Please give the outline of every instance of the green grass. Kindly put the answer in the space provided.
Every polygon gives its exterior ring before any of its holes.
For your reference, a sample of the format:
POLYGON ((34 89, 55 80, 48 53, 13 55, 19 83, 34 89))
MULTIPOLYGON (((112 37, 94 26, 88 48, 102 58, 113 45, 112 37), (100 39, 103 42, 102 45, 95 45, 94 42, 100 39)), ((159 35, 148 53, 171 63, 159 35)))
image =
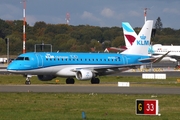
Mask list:
MULTIPOLYGON (((81 120, 83 110, 86 114, 86 120, 148 120, 176 120, 180 119, 180 99, 179 95, 150 95, 142 94, 144 95, 132 94, 105 94, 89 93, 85 94, 81 93, 36 93, 28 92, 26 93, 0 93, 0 120, 81 120), (135 99, 155 99, 159 100, 159 104, 161 116, 141 116, 135 114, 135 99)), ((123 82, 127 81, 130 82, 131 86, 153 86, 162 87, 166 86, 171 87, 180 87, 180 83, 176 83, 178 78, 172 77, 165 80, 161 80, 141 79, 141 77, 134 77, 112 76, 104 76, 100 77, 101 81, 100 85, 117 85, 117 82, 123 82)), ((24 84, 25 78, 20 75, 0 75, 0 85, 15 85, 24 84)), ((37 79, 38 78, 34 76, 31 78, 32 84, 55 85, 61 85, 65 84, 65 78, 57 78, 51 81, 42 82, 37 79), (54 82, 59 79, 58 83, 54 82)), ((89 81, 78 81, 77 79, 75 84, 80 85, 91 85, 89 81)))
POLYGON ((87 120, 140 120, 138 119, 147 120, 175 120, 180 119, 179 113, 180 107, 179 95, 157 95, 156 98, 152 98, 151 95, 134 95, 112 94, 86 94, 56 93, 0 93, 1 98, 0 101, 0 119, 3 120, 82 120, 82 110, 86 113, 87 120), (135 99, 158 99, 159 103, 161 116, 140 116, 135 114, 135 99))

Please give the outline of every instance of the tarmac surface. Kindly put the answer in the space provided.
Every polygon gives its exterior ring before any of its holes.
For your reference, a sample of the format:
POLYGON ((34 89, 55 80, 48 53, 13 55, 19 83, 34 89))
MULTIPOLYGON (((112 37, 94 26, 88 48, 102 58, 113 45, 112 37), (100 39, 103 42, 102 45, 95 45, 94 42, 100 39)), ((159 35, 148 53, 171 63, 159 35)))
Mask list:
POLYGON ((180 94, 180 88, 176 87, 170 88, 172 87, 126 87, 110 86, 104 85, 106 86, 92 85, 1 85, 0 88, 0 92, 35 92, 58 93, 94 93, 92 94, 97 93, 114 94, 151 94, 155 95, 160 94, 180 94))
MULTIPOLYGON (((152 95, 161 94, 180 94, 180 88, 176 87, 135 87, 129 86, 131 87, 119 87, 117 83, 117 85, 107 85, 102 84, 96 85, 89 84, 91 85, 77 85, 73 84, 75 85, 0 85, 0 92, 36 92, 61 93, 89 93, 93 94, 97 93, 114 94, 154 94, 152 95)), ((158 65, 162 68, 163 66, 163 71, 159 71, 158 73, 166 73, 166 76, 169 77, 180 77, 180 71, 176 71, 172 69, 169 69, 169 67, 164 67, 163 65, 165 65, 167 66, 167 64, 158 65)), ((142 76, 142 73, 144 73, 144 71, 137 71, 133 72, 131 71, 127 71, 129 72, 124 72, 116 74, 114 75, 125 76, 142 76)), ((6 70, 6 66, 0 66, 0 74, 8 74, 8 72, 6 70)), ((171 65, 174 66, 174 65, 175 64, 171 65)))

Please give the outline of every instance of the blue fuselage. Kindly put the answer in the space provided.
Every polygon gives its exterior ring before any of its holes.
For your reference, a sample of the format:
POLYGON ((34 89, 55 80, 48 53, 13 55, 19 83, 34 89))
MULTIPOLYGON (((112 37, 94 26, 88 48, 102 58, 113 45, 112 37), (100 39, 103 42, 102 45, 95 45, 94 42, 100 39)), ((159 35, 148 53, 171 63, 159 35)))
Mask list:
POLYGON ((65 77, 72 77, 77 75, 77 71, 82 70, 86 70, 85 69, 94 73, 108 74, 112 72, 112 74, 114 70, 122 70, 124 67, 127 71, 127 67, 138 66, 143 63, 139 62, 140 59, 149 58, 148 56, 134 55, 127 55, 112 53, 63 53, 49 52, 51 53, 39 52, 29 52, 31 53, 26 53, 19 56, 12 62, 8 65, 7 70, 12 73, 15 73, 29 75, 49 75, 65 77))
POLYGON ((7 69, 10 70, 29 70, 41 68, 45 68, 55 66, 76 65, 118 65, 137 64, 140 63, 138 60, 139 59, 147 58, 149 56, 130 55, 125 55, 113 53, 67 53, 55 53, 57 52, 48 53, 40 52, 36 53, 32 52, 30 53, 26 53, 19 56, 17 57, 22 59, 17 59, 8 65, 7 69))

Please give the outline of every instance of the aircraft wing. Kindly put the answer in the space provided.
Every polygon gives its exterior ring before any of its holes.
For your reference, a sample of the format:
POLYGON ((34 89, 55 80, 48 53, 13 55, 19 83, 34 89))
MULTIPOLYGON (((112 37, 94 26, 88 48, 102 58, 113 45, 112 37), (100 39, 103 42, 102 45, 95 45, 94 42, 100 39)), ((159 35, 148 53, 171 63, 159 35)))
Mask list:
POLYGON ((139 59, 139 62, 145 63, 149 62, 153 62, 155 60, 159 58, 147 58, 145 59, 139 59))
POLYGON ((100 73, 104 71, 115 71, 113 72, 118 71, 125 71, 129 69, 136 68, 138 66, 150 64, 150 62, 155 63, 156 63, 162 60, 170 51, 168 51, 168 52, 160 57, 156 58, 151 58, 139 59, 139 62, 143 62, 140 64, 133 64, 123 65, 109 66, 105 67, 107 66, 103 67, 98 67, 100 68, 97 67, 93 68, 94 72, 96 72, 100 73))
POLYGON ((168 52, 160 57, 155 59, 153 62, 154 63, 156 63, 162 60, 170 51, 168 51, 168 52))
POLYGON ((144 59, 140 59, 139 61, 144 63, 145 62, 149 62, 156 63, 162 60, 170 51, 167 52, 167 53, 159 57, 153 57, 144 59))
POLYGON ((70 71, 76 72, 82 69, 88 69, 92 71, 94 73, 98 73, 98 75, 106 75, 113 74, 113 73, 125 71, 130 69, 135 68, 142 65, 146 65, 150 63, 145 63, 141 64, 135 64, 121 65, 113 65, 101 66, 95 67, 77 68, 70 71))

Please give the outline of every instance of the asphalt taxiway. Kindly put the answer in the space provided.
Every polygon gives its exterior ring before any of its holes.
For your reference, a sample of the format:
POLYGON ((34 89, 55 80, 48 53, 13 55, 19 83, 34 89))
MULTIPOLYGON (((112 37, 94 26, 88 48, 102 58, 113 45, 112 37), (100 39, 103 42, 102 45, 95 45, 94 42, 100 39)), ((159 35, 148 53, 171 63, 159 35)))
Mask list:
POLYGON ((96 93, 113 94, 151 94, 155 95, 158 94, 180 94, 180 88, 176 87, 139 87, 123 87, 113 86, 109 86, 89 85, 52 85, 0 85, 0 92, 34 92, 34 93, 38 92, 55 93, 96 93))

